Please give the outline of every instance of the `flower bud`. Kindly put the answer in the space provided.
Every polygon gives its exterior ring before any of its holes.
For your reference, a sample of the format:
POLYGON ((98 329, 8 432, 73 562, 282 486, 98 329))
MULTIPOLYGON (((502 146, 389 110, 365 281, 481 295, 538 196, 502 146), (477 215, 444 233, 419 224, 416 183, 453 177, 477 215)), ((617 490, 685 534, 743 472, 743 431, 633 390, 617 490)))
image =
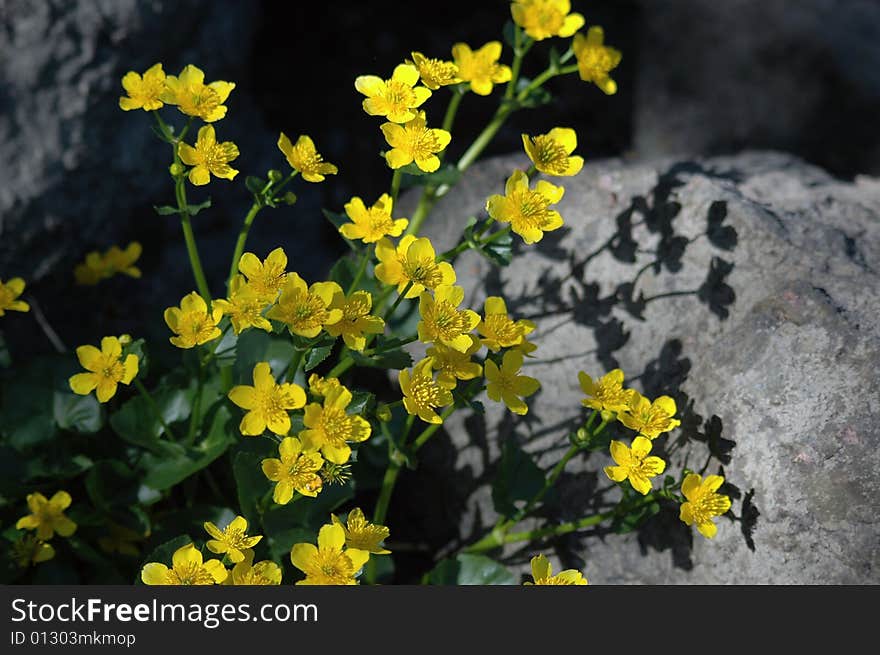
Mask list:
POLYGON ((277 183, 279 182, 284 178, 281 172, 275 169, 273 169, 268 172, 268 179, 273 183, 277 183))
POLYGON ((169 168, 169 172, 173 177, 177 177, 183 174, 185 170, 184 166, 179 163, 175 162, 176 163, 171 164, 169 168))
POLYGON ((297 201, 297 197, 295 193, 291 192, 286 192, 283 197, 283 201, 288 205, 294 205, 297 201))
POLYGON ((392 413, 390 407, 383 403, 377 406, 375 411, 375 415, 378 420, 382 422, 389 422, 392 418, 392 413))

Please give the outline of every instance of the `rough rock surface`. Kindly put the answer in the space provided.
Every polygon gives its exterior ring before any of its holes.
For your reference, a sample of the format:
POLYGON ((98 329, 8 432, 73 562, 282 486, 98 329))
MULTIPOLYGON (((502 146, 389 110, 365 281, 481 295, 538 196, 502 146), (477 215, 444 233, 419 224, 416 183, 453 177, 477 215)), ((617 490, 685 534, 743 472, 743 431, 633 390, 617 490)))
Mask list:
MULTIPOLYGON (((866 177, 843 183, 789 155, 749 151, 738 156, 628 163, 616 160, 594 162, 577 177, 561 180, 567 190, 559 207, 567 226, 534 247, 523 247, 511 266, 499 271, 471 252, 455 265, 472 307, 481 309, 485 295, 502 293, 514 314, 536 320, 537 357, 525 371, 543 382, 526 419, 517 421, 487 400, 486 426, 476 417, 450 419, 445 429, 456 449, 437 440, 426 447, 422 465, 434 480, 447 480, 444 504, 465 540, 494 523, 487 462, 498 462, 500 440, 514 438, 546 468, 566 449, 565 435, 581 415, 577 371, 598 375, 620 365, 635 388, 651 396, 667 393, 676 397, 685 425, 662 443, 674 472, 685 466, 714 473, 723 465, 739 522, 720 518, 718 536, 710 542, 678 521, 676 508, 667 508, 634 534, 575 534, 553 544, 560 564, 584 569, 593 583, 880 583, 880 523, 875 508, 880 486, 880 395, 877 368, 880 358, 880 181, 866 177)), ((488 194, 499 193, 510 170, 528 165, 522 156, 509 156, 477 165, 437 207, 426 230, 441 250, 451 246, 468 216, 481 214, 488 194)), ((610 496, 595 491, 609 484, 601 470, 611 459, 599 452, 587 461, 575 459, 561 480, 560 494, 544 508, 550 520, 572 520, 592 513, 610 496)), ((525 570, 530 552, 508 551, 509 561, 525 570)))

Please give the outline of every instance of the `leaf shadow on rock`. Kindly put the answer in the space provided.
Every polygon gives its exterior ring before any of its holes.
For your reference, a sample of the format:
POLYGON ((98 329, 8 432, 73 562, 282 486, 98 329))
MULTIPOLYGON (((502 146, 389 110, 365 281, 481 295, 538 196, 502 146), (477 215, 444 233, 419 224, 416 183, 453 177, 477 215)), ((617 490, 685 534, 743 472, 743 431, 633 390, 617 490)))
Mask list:
MULTIPOLYGON (((727 281, 735 265, 714 252, 698 288, 675 289, 648 297, 637 288, 643 275, 680 274, 691 243, 705 238, 713 249, 729 254, 737 246, 737 230, 727 223, 727 201, 713 200, 706 213, 704 233, 688 237, 677 231, 676 220, 683 210, 676 193, 692 174, 737 181, 737 172, 708 169, 689 160, 671 165, 648 193, 632 197, 627 207, 614 217, 616 232, 595 250, 585 255, 566 248, 567 228, 548 235, 534 247, 540 255, 556 262, 539 271, 531 288, 510 289, 497 268, 492 267, 483 282, 487 295, 504 295, 512 317, 543 321, 538 339, 552 338, 553 331, 571 323, 591 330, 595 348, 557 358, 561 360, 592 356, 607 370, 621 367, 618 355, 631 341, 631 321, 645 321, 646 306, 675 297, 690 297, 697 301, 692 312, 701 306, 720 321, 726 320, 737 295, 727 281), (590 277, 590 269, 603 255, 629 267, 633 273, 610 290, 590 277), (653 238, 653 247, 646 251, 633 232, 642 225, 653 238), (567 263, 561 272, 558 262, 567 263)), ((467 466, 455 470, 456 452, 448 438, 433 439, 422 454, 425 465, 443 472, 443 486, 453 490, 443 501, 447 525, 432 524, 430 541, 442 558, 483 537, 494 526, 494 517, 480 504, 472 512, 469 534, 459 534, 469 500, 478 488, 491 485, 499 467, 492 440, 512 439, 535 459, 550 450, 561 454, 563 437, 584 423, 586 410, 562 421, 550 422, 535 411, 521 417, 507 412, 497 426, 487 426, 485 417, 475 413, 464 420, 470 449, 480 453, 467 466), (540 447, 550 434, 561 436, 554 447, 540 447)), ((695 400, 682 391, 692 365, 683 346, 683 335, 669 335, 639 375, 627 375, 628 382, 637 381, 648 398, 668 395, 676 399, 681 428, 654 441, 654 451, 668 461, 685 453, 684 466, 704 474, 714 461, 719 466, 730 463, 735 443, 725 435, 721 416, 703 417, 694 410, 695 400)), ((565 567, 582 568, 591 538, 609 539, 612 532, 635 532, 641 554, 669 551, 674 567, 685 570, 693 568, 694 529, 679 521, 677 503, 666 501, 633 526, 603 525, 508 551, 503 561, 520 565, 541 549, 553 549, 565 567)), ((532 513, 545 524, 562 523, 613 509, 622 491, 593 465, 593 470, 562 474, 554 489, 532 513)), ((732 500, 740 500, 741 512, 727 517, 739 522, 748 548, 754 549, 753 533, 759 513, 754 504, 753 490, 744 495, 728 480, 732 500)), ((583 470, 588 453, 580 453, 571 469, 583 470)), ((403 493, 424 498, 429 490, 412 488, 403 493)), ((630 441, 633 435, 620 428, 619 437, 630 441)))
MULTIPOLYGON (((569 228, 553 231, 531 249, 555 263, 540 270, 528 288, 511 289, 494 266, 481 282, 487 295, 503 295, 512 317, 543 321, 537 340, 552 338, 555 331, 572 322, 591 331, 595 347, 557 358, 563 360, 593 356, 606 371, 620 367, 619 355, 631 341, 633 321, 644 321, 647 305, 678 297, 689 297, 696 301, 690 311, 707 310, 719 321, 726 321, 737 294, 727 281, 735 265, 723 257, 737 247, 737 230, 727 223, 727 202, 714 200, 707 210, 703 234, 686 236, 677 231, 677 220, 683 209, 675 194, 693 174, 739 182, 736 171, 711 170, 688 160, 671 165, 648 193, 631 198, 627 207, 613 218, 617 229, 603 244, 588 254, 573 251, 566 243, 569 228), (648 297, 637 289, 644 275, 679 275, 691 245, 699 239, 706 239, 714 251, 702 282, 697 288, 674 289, 648 297), (609 257, 632 272, 610 290, 591 277, 591 268, 609 257), (642 225, 652 239, 634 233, 642 225), (647 240, 654 246, 644 249, 647 240)), ((389 519, 395 525, 410 525, 401 536, 426 542, 425 557, 434 560, 453 554, 487 534, 496 522, 490 506, 473 500, 479 489, 491 486, 498 472, 498 451, 505 440, 513 440, 535 460, 552 451, 559 455, 566 446, 562 438, 585 422, 586 408, 563 419, 543 417, 538 410, 521 417, 506 412, 497 425, 487 425, 486 417, 473 411, 464 421, 470 455, 463 466, 449 438, 433 438, 421 454, 418 474, 401 477, 403 503, 395 499, 389 519), (413 516, 432 516, 430 524, 412 524, 413 516), (433 494, 437 496, 436 507, 423 506, 433 494), (467 528, 461 519, 471 510, 467 528), (545 445, 555 435, 559 435, 552 446, 545 445)), ((672 464, 672 457, 685 458, 676 465, 705 474, 713 463, 720 467, 729 463, 736 443, 725 436, 721 416, 703 417, 694 410, 695 401, 682 390, 692 366, 684 346, 687 335, 668 335, 640 374, 626 376, 629 382, 638 382, 644 394, 652 398, 667 394, 675 399, 682 424, 678 430, 654 440, 654 451, 672 464)), ((612 532, 634 532, 640 553, 669 552, 676 569, 691 570, 694 540, 703 538, 679 520, 677 503, 665 501, 634 525, 604 525, 505 551, 504 562, 524 565, 539 549, 553 550, 566 567, 583 569, 591 541, 615 538, 612 532)), ((622 490, 600 471, 607 449, 587 463, 590 453, 581 452, 532 514, 547 526, 614 509, 622 490)), ((759 513, 751 490, 744 495, 729 480, 725 488, 741 505, 740 514, 728 513, 728 518, 739 522, 748 548, 754 549, 753 533, 759 513)), ((634 436, 618 426, 608 430, 627 441, 634 436)))

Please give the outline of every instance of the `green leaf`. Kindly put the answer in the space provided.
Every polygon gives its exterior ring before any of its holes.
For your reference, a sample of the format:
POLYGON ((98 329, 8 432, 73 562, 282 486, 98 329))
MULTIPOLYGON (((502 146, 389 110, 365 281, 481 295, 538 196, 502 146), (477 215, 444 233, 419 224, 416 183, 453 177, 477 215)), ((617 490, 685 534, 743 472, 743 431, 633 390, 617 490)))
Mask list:
POLYGON ((316 367, 328 357, 332 351, 333 345, 330 345, 315 347, 309 350, 305 358, 303 369, 306 373, 316 367))
POLYGON ((527 501, 534 497, 543 487, 545 480, 544 472, 536 465, 531 456, 524 452, 513 439, 506 439, 502 447, 501 459, 492 486, 492 497, 495 510, 506 518, 516 514, 517 509, 514 503, 518 501, 527 501))
MULTIPOLYGON (((149 401, 141 395, 132 398, 123 404, 117 412, 110 416, 110 426, 124 441, 159 452, 165 452, 167 444, 159 443, 158 439, 164 430, 149 401)), ((192 394, 188 390, 176 389, 153 392, 153 397, 165 422, 169 424, 187 419, 190 415, 192 394)))
POLYGON ((148 563, 155 562, 164 564, 170 567, 172 563, 172 557, 175 551, 182 547, 192 543, 192 539, 186 535, 182 535, 163 543, 157 547, 147 555, 138 568, 138 572, 135 584, 143 584, 140 577, 140 572, 144 565, 148 563))
POLYGON ((447 164, 436 171, 431 173, 424 173, 420 171, 418 174, 408 171, 409 166, 415 166, 415 164, 411 164, 401 169, 409 174, 402 178, 401 185, 403 189, 419 186, 430 186, 437 187, 442 185, 451 186, 455 185, 461 178, 461 172, 454 164, 447 164))
POLYGON ((513 585, 517 583, 516 577, 505 567, 499 563, 483 555, 467 554, 461 554, 453 559, 445 559, 438 563, 434 569, 426 575, 426 583, 433 585, 513 585))
POLYGON ((253 385, 253 368, 259 362, 268 362, 271 368, 276 374, 286 369, 294 355, 294 347, 289 338, 271 335, 261 330, 249 330, 242 333, 239 337, 236 348, 234 370, 234 378, 238 384, 253 385))
POLYGON ((514 50, 516 47, 516 40, 515 33, 518 28, 512 20, 507 20, 504 25, 502 31, 504 42, 514 50))
POLYGON ((130 343, 123 347, 123 359, 130 354, 135 354, 138 358, 138 376, 142 379, 145 377, 149 369, 149 359, 145 347, 145 340, 141 338, 131 341, 130 343))
POLYGON ((84 479, 86 491, 93 505, 98 509, 106 513, 117 507, 132 505, 138 503, 138 491, 139 483, 133 471, 123 462, 116 460, 103 460, 95 463, 84 479))
MULTIPOLYGON (((553 101, 553 95, 543 87, 539 87, 529 91, 528 95, 524 99, 516 101, 517 106, 525 108, 534 108, 548 104, 553 101)), ((532 80, 522 77, 517 84, 517 93, 522 92, 531 84, 532 80)))
POLYGON ((103 419, 100 402, 91 394, 84 396, 72 393, 58 392, 56 391, 53 398, 53 418, 59 428, 86 434, 94 433, 102 429, 103 419))
POLYGON ((364 415, 372 412, 375 402, 375 397, 372 393, 364 391, 354 391, 352 394, 352 399, 345 411, 350 415, 364 415))
POLYGON ((266 186, 267 182, 258 177, 254 176, 247 176, 245 180, 245 184, 247 189, 252 193, 256 195, 261 195, 264 187, 266 186))
POLYGON ((211 207, 211 199, 209 198, 203 202, 196 205, 188 205, 187 209, 190 216, 194 216, 203 210, 211 207))
POLYGON ((272 488, 272 484, 263 473, 261 467, 261 461, 267 457, 278 457, 277 452, 265 456, 250 452, 238 452, 233 462, 233 472, 236 483, 238 501, 238 505, 242 515, 251 523, 255 523, 260 518, 259 503, 272 488))
POLYGON ((413 360, 410 354, 402 349, 398 349, 371 355, 364 355, 355 351, 350 352, 350 355, 355 364, 362 367, 381 368, 399 370, 405 369, 412 365, 413 360))
POLYGON ((506 266, 510 264, 512 257, 512 236, 508 233, 504 235, 496 238, 492 241, 481 246, 479 253, 498 266, 506 266))
POLYGON ((660 506, 658 502, 652 502, 622 516, 615 517, 611 525, 611 529, 618 534, 625 534, 636 530, 645 520, 659 512, 660 506))
MULTIPOLYGON (((204 209, 211 208, 211 199, 209 198, 201 203, 194 205, 187 205, 187 211, 190 216, 194 216, 204 209)), ((180 213, 179 208, 175 206, 165 205, 163 206, 154 206, 154 210, 158 215, 163 216, 175 215, 180 213)))
POLYGON ((204 439, 194 447, 186 447, 179 444, 169 444, 169 450, 160 457, 147 453, 142 459, 142 467, 146 472, 142 482, 148 487, 160 491, 170 488, 208 466, 225 452, 234 442, 236 429, 233 424, 229 409, 222 400, 213 407, 203 422, 204 439))
POLYGON ((329 280, 337 283, 344 289, 348 289, 353 283, 356 273, 356 263, 349 257, 341 257, 334 265, 331 269, 329 275, 329 280))
POLYGON ((419 168, 415 162, 410 163, 398 169, 402 173, 406 174, 410 176, 419 177, 424 176, 427 174, 419 168))

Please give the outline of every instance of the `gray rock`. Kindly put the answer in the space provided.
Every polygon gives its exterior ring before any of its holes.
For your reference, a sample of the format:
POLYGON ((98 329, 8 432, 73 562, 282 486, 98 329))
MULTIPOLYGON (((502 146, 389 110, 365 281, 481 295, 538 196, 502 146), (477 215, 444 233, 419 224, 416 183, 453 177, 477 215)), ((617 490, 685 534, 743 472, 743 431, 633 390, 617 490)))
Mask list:
POLYGON ((673 1, 639 0, 638 36, 635 40, 635 97, 633 115, 633 149, 640 157, 672 156, 696 152, 704 154, 726 153, 757 147, 790 151, 842 174, 880 173, 880 139, 874 126, 880 100, 880 4, 872 0, 804 0, 794 3, 783 0, 677 0, 673 1))
MULTIPOLYGON (((567 446, 566 435, 582 416, 577 371, 597 376, 620 365, 635 388, 652 397, 667 393, 676 397, 684 426, 654 446, 666 452, 671 473, 685 466, 713 474, 723 467, 738 520, 718 519, 718 536, 710 542, 678 521, 676 507, 666 508, 637 532, 621 536, 593 530, 552 542, 561 565, 582 568, 594 583, 880 583, 880 521, 876 512, 880 481, 880 395, 876 368, 880 362, 880 181, 865 176, 845 184, 789 155, 750 151, 736 156, 627 163, 617 160, 593 162, 577 177, 560 180, 567 190, 559 207, 567 226, 533 247, 522 246, 512 265, 499 271, 471 252, 455 264, 471 307, 481 309, 484 296, 501 293, 516 316, 535 319, 538 350, 525 371, 543 382, 526 419, 517 420, 486 399, 486 418, 453 416, 444 427, 455 450, 440 442, 426 446, 422 465, 433 479, 452 478, 446 504, 460 509, 459 536, 446 545, 448 551, 482 533, 495 519, 489 487, 501 440, 514 438, 544 466, 552 466, 567 446)), ((527 166, 522 155, 489 160, 468 172, 457 189, 439 202, 425 230, 440 250, 453 246, 467 216, 482 214, 487 195, 502 192, 504 180, 514 168, 527 166)), ((575 459, 560 481, 559 495, 542 510, 550 522, 578 519, 615 498, 601 469, 611 461, 606 453, 575 459)), ((504 554, 524 572, 533 550, 510 550, 504 554)))

